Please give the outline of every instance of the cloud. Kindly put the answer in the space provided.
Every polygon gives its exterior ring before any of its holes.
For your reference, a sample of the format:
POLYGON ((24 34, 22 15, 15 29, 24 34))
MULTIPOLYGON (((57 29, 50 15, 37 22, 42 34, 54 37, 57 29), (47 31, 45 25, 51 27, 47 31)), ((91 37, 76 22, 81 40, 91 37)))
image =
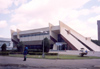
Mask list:
POLYGON ((6 0, 0 0, 0 9, 4 9, 10 7, 13 1, 11 0, 7 1, 9 0, 4 1, 6 0))
POLYGON ((73 1, 75 0, 41 0, 43 1, 39 0, 33 0, 28 3, 21 5, 17 10, 16 8, 15 13, 19 14, 17 13, 19 13, 27 17, 38 17, 42 15, 42 16, 46 17, 52 15, 53 12, 57 12, 61 9, 70 9, 68 8, 73 9, 81 8, 84 4, 88 2, 90 0, 82 0, 84 1, 77 0, 73 1))
POLYGON ((94 13, 98 13, 96 14, 100 13, 100 6, 93 6, 91 9, 91 11, 94 13))
POLYGON ((74 20, 67 22, 66 25, 67 25, 73 29, 77 32, 84 36, 85 37, 91 37, 93 39, 97 39, 97 24, 94 23, 92 24, 86 21, 82 21, 78 19, 74 19, 74 20))
POLYGON ((39 19, 35 19, 33 20, 33 19, 28 22, 20 23, 17 25, 11 25, 10 28, 11 29, 16 31, 16 29, 24 30, 33 29, 39 28, 46 27, 48 26, 48 22, 46 25, 45 22, 43 20, 39 19), (38 25, 38 23, 39 23, 39 24, 38 25), (44 24, 43 25, 43 23, 44 23, 44 24))
POLYGON ((13 1, 11 0, 5 0, 7 1, 3 0, 0 0, 0 13, 4 13, 5 14, 11 12, 8 10, 8 6, 9 7, 12 5, 13 1))
POLYGON ((100 0, 97 0, 99 1, 100 1, 100 0))
MULTIPOLYGON (((25 22, 29 21, 33 19, 42 19, 46 21, 47 22, 48 20, 48 22, 52 20, 50 19, 54 19, 51 17, 54 17, 55 19, 54 15, 55 16, 55 13, 59 13, 60 14, 56 14, 56 17, 58 15, 62 15, 64 19, 65 16, 63 15, 74 14, 72 15, 68 15, 72 18, 78 17, 77 16, 78 12, 74 11, 76 10, 72 11, 68 11, 70 7, 70 9, 72 9, 79 8, 83 6, 83 5, 89 1, 90 0, 84 0, 82 1, 78 0, 72 1, 74 0, 41 0, 43 1, 39 0, 33 0, 25 4, 22 4, 19 8, 15 10, 15 14, 12 15, 12 17, 11 22, 16 23, 16 22, 19 23, 25 22), (63 14, 63 11, 67 11, 65 12, 63 14), (65 10, 62 10, 63 9, 65 10), (62 12, 59 12, 60 11, 62 12)), ((57 17, 56 18, 60 18, 58 19, 62 18, 59 16, 57 17)))
POLYGON ((0 28, 4 28, 7 27, 7 23, 4 19, 4 21, 0 21, 0 28))
POLYGON ((0 38, 3 38, 5 36, 1 35, 0 34, 0 38))
POLYGON ((91 12, 91 10, 87 9, 83 9, 79 11, 79 14, 82 15, 89 15, 91 12))
POLYGON ((23 4, 27 2, 27 0, 14 0, 14 4, 17 6, 21 4, 23 4))
POLYGON ((93 7, 89 9, 81 9, 86 3, 90 1, 91 0, 74 0, 76 1, 72 0, 33 0, 27 3, 22 4, 19 8, 14 11, 15 13, 10 17, 12 17, 10 21, 14 24, 14 23, 17 24, 16 26, 14 25, 11 26, 12 29, 16 29, 17 28, 22 30, 35 29, 35 28, 48 27, 48 24, 49 22, 55 25, 56 25, 60 24, 57 22, 60 20, 62 21, 67 25, 74 29, 78 32, 87 37, 91 36, 93 38, 97 38, 97 37, 93 35, 97 35, 95 34, 96 29, 93 28, 93 29, 92 28, 91 26, 90 28, 90 24, 95 22, 98 17, 99 19, 99 16, 94 19, 94 22, 93 20, 92 22, 93 18, 89 18, 91 19, 85 21, 79 20, 79 17, 82 16, 86 16, 93 13, 97 13, 96 12, 92 10, 94 10, 97 8, 93 8, 93 7), (91 31, 90 30, 94 30, 92 31, 91 31), (89 31, 90 31, 89 33, 88 31, 89 31), (92 36, 91 34, 92 32, 92 36))
POLYGON ((98 16, 90 17, 88 20, 88 22, 92 24, 98 23, 97 22, 97 20, 100 20, 100 15, 96 15, 98 16))
POLYGON ((15 6, 20 6, 18 5, 23 4, 27 2, 27 0, 5 0, 7 1, 3 0, 0 0, 0 13, 6 14, 11 12, 12 11, 8 9, 13 5, 14 2, 15 6))
POLYGON ((10 28, 12 30, 16 31, 17 27, 15 25, 11 25, 10 28))

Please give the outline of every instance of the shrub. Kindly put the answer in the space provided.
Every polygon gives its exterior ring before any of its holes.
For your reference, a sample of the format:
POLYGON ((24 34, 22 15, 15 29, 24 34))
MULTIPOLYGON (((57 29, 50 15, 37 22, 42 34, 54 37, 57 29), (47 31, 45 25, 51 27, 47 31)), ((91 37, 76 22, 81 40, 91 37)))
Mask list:
POLYGON ((4 43, 1 48, 3 50, 1 51, 6 51, 6 44, 4 43))
POLYGON ((42 44, 42 50, 44 45, 44 52, 49 52, 50 46, 50 44, 48 38, 47 37, 43 39, 42 44))
MULTIPOLYGON (((42 52, 29 52, 29 55, 42 55, 42 52)), ((58 53, 45 53, 45 55, 58 55, 58 53)))
POLYGON ((42 52, 42 50, 40 49, 28 49, 28 52, 42 52))
POLYGON ((20 41, 17 45, 17 48, 18 52, 23 52, 24 48, 24 44, 21 42, 20 41))
POLYGON ((24 54, 21 52, 12 52, 9 54, 24 54))
POLYGON ((29 52, 29 55, 42 55, 42 52, 29 52))
POLYGON ((0 55, 9 55, 9 52, 0 52, 0 55))
POLYGON ((58 55, 58 53, 46 53, 46 55, 58 55))

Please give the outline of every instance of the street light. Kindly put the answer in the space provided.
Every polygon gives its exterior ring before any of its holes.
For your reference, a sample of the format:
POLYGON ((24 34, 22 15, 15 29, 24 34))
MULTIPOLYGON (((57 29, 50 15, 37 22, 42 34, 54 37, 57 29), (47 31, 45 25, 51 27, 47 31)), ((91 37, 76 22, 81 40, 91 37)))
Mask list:
MULTIPOLYGON (((43 49, 42 58, 45 58, 44 47, 44 34, 43 36, 43 49)), ((41 31, 41 33, 48 33, 45 31, 41 31)))

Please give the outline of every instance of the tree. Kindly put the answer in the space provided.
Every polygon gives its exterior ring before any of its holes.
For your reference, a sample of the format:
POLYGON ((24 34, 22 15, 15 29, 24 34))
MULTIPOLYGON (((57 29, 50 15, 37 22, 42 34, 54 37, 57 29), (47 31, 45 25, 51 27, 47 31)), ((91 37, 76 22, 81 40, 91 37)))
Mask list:
POLYGON ((45 40, 42 41, 42 50, 43 48, 43 43, 44 45, 44 52, 49 52, 50 46, 50 44, 48 38, 47 37, 43 39, 45 40))
POLYGON ((4 43, 1 48, 3 50, 1 51, 6 51, 6 47, 7 47, 5 43, 4 43))
POLYGON ((20 41, 17 45, 17 51, 19 52, 23 52, 24 46, 25 45, 21 42, 20 41))

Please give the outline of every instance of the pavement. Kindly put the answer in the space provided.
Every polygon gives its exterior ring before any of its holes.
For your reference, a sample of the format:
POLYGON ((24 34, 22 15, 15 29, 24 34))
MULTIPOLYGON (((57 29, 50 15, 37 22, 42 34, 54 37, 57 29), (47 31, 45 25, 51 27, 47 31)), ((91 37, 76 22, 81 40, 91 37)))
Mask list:
MULTIPOLYGON (((80 51, 72 50, 67 50, 63 51, 50 51, 50 53, 56 53, 69 55, 79 55, 80 51)), ((88 54, 85 56, 93 56, 100 57, 100 52, 96 51, 95 52, 93 51, 88 51, 88 54)))
POLYGON ((23 58, 17 57, 12 57, 4 56, 0 56, 0 69, 100 69, 100 59, 85 59, 79 60, 81 59, 75 60, 68 60, 54 59, 39 59, 27 58, 27 61, 23 61, 23 58))

